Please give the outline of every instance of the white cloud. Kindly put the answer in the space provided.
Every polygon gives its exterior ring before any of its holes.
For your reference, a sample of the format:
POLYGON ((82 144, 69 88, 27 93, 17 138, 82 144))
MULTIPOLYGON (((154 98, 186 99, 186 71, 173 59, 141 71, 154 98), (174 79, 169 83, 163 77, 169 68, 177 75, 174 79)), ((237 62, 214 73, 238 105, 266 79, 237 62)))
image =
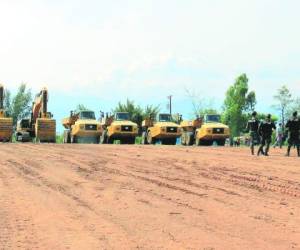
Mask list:
POLYGON ((99 96, 105 94, 107 98, 112 89, 117 90, 115 97, 126 96, 148 98, 163 95, 171 90, 180 96, 183 86, 203 89, 203 94, 218 98, 224 95, 225 90, 238 74, 245 72, 249 74, 252 86, 260 91, 259 95, 261 99, 283 83, 287 84, 293 89, 299 91, 299 78, 296 74, 299 68, 300 42, 300 34, 297 30, 300 19, 298 13, 300 2, 291 0, 213 0, 209 1, 191 0, 184 1, 166 0, 162 1, 156 0, 141 1, 137 0, 111 1, 10 1, 0 2, 0 81, 13 86, 22 81, 28 82, 35 90, 46 83, 53 92, 59 91, 71 94, 84 91, 99 96), (267 76, 261 76, 262 72, 268 72, 267 76))

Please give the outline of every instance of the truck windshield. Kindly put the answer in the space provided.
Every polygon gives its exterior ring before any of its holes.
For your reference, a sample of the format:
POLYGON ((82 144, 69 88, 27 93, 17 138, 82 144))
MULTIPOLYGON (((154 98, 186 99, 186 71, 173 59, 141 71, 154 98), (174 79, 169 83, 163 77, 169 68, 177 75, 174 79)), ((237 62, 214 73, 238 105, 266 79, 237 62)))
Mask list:
POLYGON ((209 122, 207 123, 211 122, 215 122, 219 123, 221 119, 220 115, 206 115, 206 117, 205 122, 209 122))
POLYGON ((82 119, 93 120, 97 119, 95 117, 95 113, 92 111, 83 111, 81 112, 80 113, 80 117, 78 118, 82 119))
POLYGON ((129 113, 116 113, 116 120, 130 120, 130 116, 129 113))
POLYGON ((159 121, 162 122, 170 122, 171 120, 171 115, 169 114, 159 114, 159 121))

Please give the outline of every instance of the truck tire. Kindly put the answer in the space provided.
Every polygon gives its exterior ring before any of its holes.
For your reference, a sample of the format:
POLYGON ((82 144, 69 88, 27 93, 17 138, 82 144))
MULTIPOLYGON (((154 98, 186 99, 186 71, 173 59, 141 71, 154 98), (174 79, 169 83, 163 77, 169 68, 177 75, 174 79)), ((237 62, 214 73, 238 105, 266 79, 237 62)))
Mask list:
POLYGON ((221 139, 217 141, 218 146, 225 146, 225 139, 221 139))

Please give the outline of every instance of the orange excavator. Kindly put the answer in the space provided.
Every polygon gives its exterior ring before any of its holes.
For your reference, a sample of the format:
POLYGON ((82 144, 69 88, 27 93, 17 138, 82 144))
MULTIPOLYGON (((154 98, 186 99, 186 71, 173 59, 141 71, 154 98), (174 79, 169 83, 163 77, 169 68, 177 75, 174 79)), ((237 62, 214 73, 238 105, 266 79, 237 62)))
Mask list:
POLYGON ((56 143, 56 122, 53 118, 52 113, 48 112, 47 108, 48 100, 48 90, 44 87, 36 96, 34 101, 32 105, 32 110, 30 119, 22 119, 18 122, 17 126, 16 135, 16 140, 22 142, 34 140, 41 143, 56 143))

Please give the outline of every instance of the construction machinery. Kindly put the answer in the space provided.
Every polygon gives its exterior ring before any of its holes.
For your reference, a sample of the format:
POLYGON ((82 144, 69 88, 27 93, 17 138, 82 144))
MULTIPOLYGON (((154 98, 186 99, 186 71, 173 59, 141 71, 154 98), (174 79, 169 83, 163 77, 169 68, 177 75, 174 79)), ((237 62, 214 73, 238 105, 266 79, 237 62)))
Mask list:
POLYGON ((183 121, 179 124, 182 130, 181 141, 182 145, 191 145, 196 144, 197 146, 202 145, 212 146, 215 141, 217 145, 224 146, 226 141, 230 136, 230 131, 227 125, 221 123, 221 119, 220 115, 214 114, 206 114, 203 119, 197 118, 194 120, 187 121, 183 121))
POLYGON ((13 119, 8 117, 8 115, 4 108, 4 86, 0 84, 0 142, 10 142, 12 141, 13 129, 13 119))
POLYGON ((56 121, 53 117, 52 113, 48 111, 48 99, 49 97, 47 88, 43 88, 35 97, 35 99, 32 105, 31 118, 22 119, 18 122, 16 132, 16 140, 22 142, 34 140, 41 143, 56 143, 56 121))
POLYGON ((70 116, 62 120, 62 124, 66 130, 64 132, 64 136, 63 143, 99 143, 99 140, 102 133, 101 129, 101 125, 99 121, 97 121, 95 116, 95 112, 90 110, 83 110, 79 111, 71 111, 70 116))
POLYGON ((150 116, 149 118, 145 119, 142 123, 142 131, 143 129, 142 138, 142 144, 155 144, 160 141, 162 143, 160 144, 171 145, 175 145, 177 141, 177 140, 181 135, 181 130, 178 124, 174 123, 172 120, 172 116, 169 114, 159 114, 157 120, 150 116))
POLYGON ((121 144, 133 144, 135 143, 135 139, 138 134, 138 125, 130 120, 130 114, 127 112, 116 112, 114 115, 110 116, 107 113, 105 118, 103 114, 102 116, 101 123, 102 131, 103 131, 100 139, 100 143, 103 144, 110 144, 114 143, 115 140, 119 140, 121 144))

